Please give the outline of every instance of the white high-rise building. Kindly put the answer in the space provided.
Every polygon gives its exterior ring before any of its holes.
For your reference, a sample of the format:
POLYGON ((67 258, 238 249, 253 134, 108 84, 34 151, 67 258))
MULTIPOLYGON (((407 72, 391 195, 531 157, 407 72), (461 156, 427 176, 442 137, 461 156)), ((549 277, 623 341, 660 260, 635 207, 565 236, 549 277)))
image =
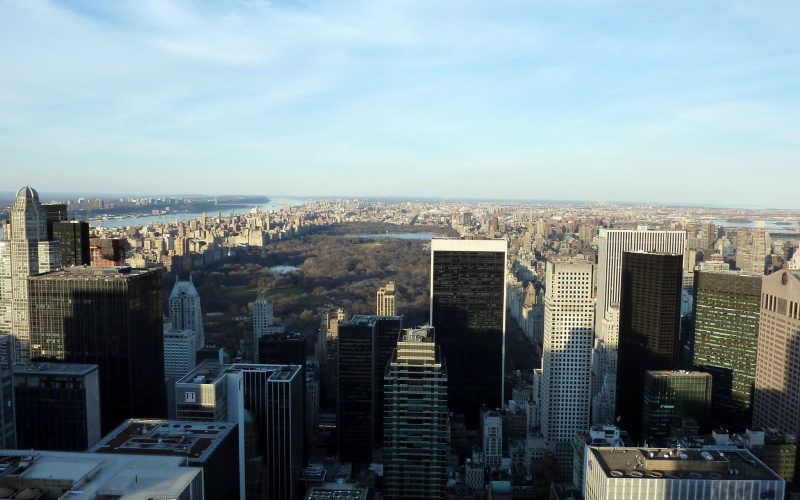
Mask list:
POLYGON ((376 309, 376 315, 381 316, 396 316, 396 287, 394 282, 390 281, 383 287, 379 288, 377 292, 376 309))
POLYGON ((195 334, 196 349, 200 349, 205 346, 205 342, 200 299, 199 295, 190 277, 190 281, 179 281, 177 278, 169 297, 169 313, 172 329, 177 331, 188 330, 192 330, 195 334))
POLYGON ((582 262, 547 262, 546 275, 546 290, 544 302, 544 337, 542 369, 540 428, 549 448, 554 452, 559 475, 564 479, 571 478, 573 467, 572 442, 577 431, 589 429, 591 398, 591 358, 593 342, 594 301, 593 288, 595 268, 593 264, 582 262))
POLYGON ((191 330, 169 330, 164 333, 164 369, 165 377, 174 379, 173 383, 195 368, 196 364, 196 333, 191 330))
POLYGON ((501 414, 494 410, 486 410, 481 414, 482 432, 482 445, 485 465, 492 470, 500 467, 502 460, 502 429, 503 419, 501 414))
POLYGON ((635 230, 622 230, 600 229, 598 240, 597 290, 595 329, 600 335, 605 312, 612 306, 619 306, 621 297, 622 261, 622 256, 624 252, 642 251, 652 253, 664 253, 684 255, 686 248, 686 231, 649 231, 646 226, 642 226, 635 230))
POLYGON ((3 305, 0 310, 0 333, 11 333, 15 339, 15 359, 19 362, 27 362, 30 358, 30 329, 27 278, 31 275, 53 271, 58 267, 59 261, 58 243, 47 241, 46 226, 46 216, 39 200, 38 194, 33 188, 25 187, 18 191, 16 198, 11 208, 11 226, 5 236, 8 242, 0 247, 0 296, 3 300, 3 305))
POLYGON ((253 360, 258 363, 259 341, 263 336, 268 335, 280 334, 285 332, 285 326, 274 324, 274 317, 273 304, 272 300, 267 298, 265 290, 260 290, 254 303, 253 314, 253 327, 252 346, 253 360))

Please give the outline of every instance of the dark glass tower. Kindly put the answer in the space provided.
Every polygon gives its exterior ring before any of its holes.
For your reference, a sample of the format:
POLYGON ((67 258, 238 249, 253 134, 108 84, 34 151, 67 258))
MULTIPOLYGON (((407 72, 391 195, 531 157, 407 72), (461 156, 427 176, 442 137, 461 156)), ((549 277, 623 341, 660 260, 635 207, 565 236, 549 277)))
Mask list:
POLYGON ((98 369, 97 365, 83 365, 64 363, 16 363, 13 369, 13 376, 16 417, 18 421, 17 440, 19 449, 38 449, 68 451, 83 451, 100 440, 100 403, 98 369))
POLYGON ((73 267, 28 278, 30 298, 31 357, 35 360, 49 360, 99 365, 103 433, 107 433, 128 418, 136 417, 162 418, 166 413, 163 355, 163 337, 161 283, 161 275, 159 270, 133 270, 128 267, 73 267))
POLYGON ((641 429, 645 372, 649 370, 674 370, 678 368, 679 338, 683 255, 677 255, 635 252, 624 252, 622 260, 622 270, 617 388, 617 413, 620 417, 620 426, 628 431, 635 440, 641 439, 641 429))
POLYGON ((709 373, 713 376, 711 424, 716 428, 723 427, 732 432, 742 432, 751 425, 753 389, 755 379, 762 275, 730 271, 710 272, 696 271, 694 283, 694 315, 695 319, 694 366, 698 369, 709 373))
MULTIPOLYGON (((712 379, 711 375, 703 372, 677 371, 647 371, 645 375, 644 394, 644 402, 642 411, 643 429, 643 437, 648 440, 669 438, 672 434, 672 429, 681 427, 683 419, 691 419, 695 421, 702 432, 707 432, 708 417, 711 401, 712 379)), ((652 441, 648 441, 651 446, 656 444, 652 441)))
POLYGON ((506 240, 433 239, 431 246, 431 291, 430 312, 431 324, 436 328, 436 341, 441 347, 448 369, 448 402, 450 411, 464 414, 466 425, 473 429, 478 428, 480 408, 484 405, 490 408, 498 408, 502 405, 504 388, 505 334, 505 284, 506 240))
POLYGON ((56 222, 52 224, 53 239, 59 243, 60 255, 60 262, 63 267, 89 265, 91 260, 89 245, 90 240, 89 233, 89 226, 88 222, 74 221, 68 222, 56 222))
POLYGON ((338 351, 338 376, 337 421, 338 451, 341 459, 361 463, 369 463, 372 458, 372 450, 382 441, 383 415, 383 394, 384 372, 396 346, 398 337, 402 328, 402 316, 382 316, 354 315, 351 320, 339 324, 338 351))
POLYGON ((283 333, 277 334, 265 335, 258 340, 258 359, 260 364, 295 364, 304 367, 306 359, 306 339, 305 335, 298 333, 283 333))

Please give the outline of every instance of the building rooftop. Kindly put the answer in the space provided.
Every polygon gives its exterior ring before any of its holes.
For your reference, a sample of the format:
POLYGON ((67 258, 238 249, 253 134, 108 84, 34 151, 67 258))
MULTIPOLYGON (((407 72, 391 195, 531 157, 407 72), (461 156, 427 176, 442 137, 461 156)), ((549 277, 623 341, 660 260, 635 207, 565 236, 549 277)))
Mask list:
POLYGON ((98 370, 98 365, 92 364, 53 363, 45 362, 32 362, 28 363, 13 363, 13 373, 16 375, 34 374, 41 375, 60 375, 83 376, 98 370))
POLYGON ((331 500, 335 499, 348 500, 366 500, 368 497, 368 490, 365 488, 361 488, 349 483, 339 482, 330 482, 311 487, 305 497, 305 500, 331 500))
POLYGON ((150 457, 138 455, 117 455, 76 452, 0 450, 0 493, 6 498, 34 498, 51 499, 68 498, 72 500, 92 500, 104 498, 124 498, 128 500, 147 500, 155 498, 177 498, 201 472, 202 468, 181 466, 185 459, 178 457, 150 457), (24 490, 28 491, 24 494, 19 494, 24 490))
POLYGON ((91 448, 90 452, 101 453, 178 456, 201 462, 207 460, 221 442, 235 430, 235 424, 229 423, 136 419, 129 419, 112 431, 91 448))
POLYGON ((218 382, 227 374, 237 371, 267 371, 272 373, 269 379, 271 381, 285 381, 290 380, 299 374, 303 367, 299 365, 255 364, 238 363, 232 364, 221 364, 212 360, 205 360, 202 364, 177 381, 178 384, 214 384, 218 382))
POLYGON ((607 477, 622 478, 637 478, 660 479, 659 478, 753 480, 782 480, 779 476, 746 450, 719 450, 709 449, 703 450, 679 448, 641 448, 593 447, 590 450, 589 467, 594 462, 601 466, 607 477))

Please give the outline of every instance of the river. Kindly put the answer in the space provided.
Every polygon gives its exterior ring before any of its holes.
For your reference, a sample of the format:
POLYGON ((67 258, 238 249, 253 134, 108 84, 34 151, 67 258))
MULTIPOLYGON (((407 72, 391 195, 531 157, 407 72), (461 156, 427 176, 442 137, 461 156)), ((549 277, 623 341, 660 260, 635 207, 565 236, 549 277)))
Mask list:
MULTIPOLYGON (((183 220, 191 220, 199 218, 204 213, 200 212, 188 212, 184 213, 176 213, 159 215, 141 216, 126 218, 104 220, 100 219, 89 220, 91 227, 98 227, 117 228, 131 226, 144 226, 152 222, 162 223, 183 220)), ((291 197, 278 197, 270 199, 268 203, 258 205, 259 211, 272 211, 295 206, 301 205, 307 201, 307 198, 291 197)), ((216 216, 217 212, 221 212, 224 216, 233 213, 244 213, 249 212, 252 207, 240 206, 233 208, 227 208, 223 205, 219 205, 217 211, 205 213, 209 216, 216 216)))

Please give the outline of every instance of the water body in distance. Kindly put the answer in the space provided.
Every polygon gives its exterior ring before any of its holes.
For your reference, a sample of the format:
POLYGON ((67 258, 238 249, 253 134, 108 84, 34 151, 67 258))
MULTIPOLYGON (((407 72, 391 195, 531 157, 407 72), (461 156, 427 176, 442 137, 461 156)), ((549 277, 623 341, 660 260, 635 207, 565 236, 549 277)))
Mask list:
POLYGON ((342 235, 341 237, 347 238, 368 239, 401 239, 424 240, 429 240, 436 237, 444 237, 444 235, 430 232, 417 232, 415 233, 380 233, 358 234, 352 234, 342 235))
MULTIPOLYGON (((193 220, 198 218, 203 215, 203 212, 189 212, 187 213, 177 213, 158 215, 142 216, 126 218, 101 220, 90 220, 90 225, 94 227, 102 227, 117 228, 131 226, 144 226, 152 222, 159 223, 167 223, 182 220, 193 220)), ((271 199, 268 203, 258 205, 258 211, 272 211, 301 205, 307 201, 307 198, 283 197, 271 199)), ((237 206, 236 208, 227 208, 223 205, 219 205, 214 212, 209 211, 205 214, 210 217, 216 216, 218 212, 224 215, 248 213, 252 207, 237 206)))

